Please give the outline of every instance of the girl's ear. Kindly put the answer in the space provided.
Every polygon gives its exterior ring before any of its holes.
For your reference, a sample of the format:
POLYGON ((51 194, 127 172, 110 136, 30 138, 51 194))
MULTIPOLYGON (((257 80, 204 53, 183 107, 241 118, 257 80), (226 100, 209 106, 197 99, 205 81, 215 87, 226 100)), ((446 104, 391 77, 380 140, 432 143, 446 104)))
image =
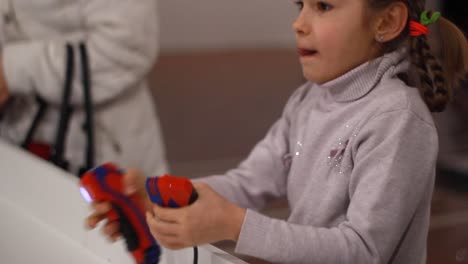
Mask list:
POLYGON ((387 42, 392 40, 399 36, 406 26, 408 21, 408 7, 402 1, 398 1, 393 3, 388 7, 381 11, 377 16, 374 24, 375 38, 378 42, 387 42))

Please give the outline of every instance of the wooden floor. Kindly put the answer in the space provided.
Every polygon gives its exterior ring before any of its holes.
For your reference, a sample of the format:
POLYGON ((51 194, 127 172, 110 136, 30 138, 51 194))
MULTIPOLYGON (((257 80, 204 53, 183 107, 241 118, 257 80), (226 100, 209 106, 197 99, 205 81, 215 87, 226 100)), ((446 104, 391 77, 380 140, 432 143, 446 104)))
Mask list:
MULTIPOLYGON (((152 86, 166 141, 168 156, 174 174, 195 177, 224 171, 235 166, 264 134, 274 120, 278 118, 288 97, 303 81, 296 55, 290 50, 245 50, 227 52, 167 55, 163 55, 150 76, 152 86)), ((428 264, 449 264, 468 263, 468 174, 462 177, 448 173, 439 173, 433 198, 430 232, 428 242, 428 264)), ((284 202, 279 201, 268 208, 265 213, 278 218, 287 216, 287 209, 284 202)), ((234 244, 221 241, 217 246, 232 252, 234 244)), ((259 263, 263 262, 244 257, 248 262, 259 263)))
POLYGON ((447 173, 439 173, 436 184, 432 205, 431 222, 428 244, 428 264, 463 263, 468 263, 468 174, 463 176, 447 173))

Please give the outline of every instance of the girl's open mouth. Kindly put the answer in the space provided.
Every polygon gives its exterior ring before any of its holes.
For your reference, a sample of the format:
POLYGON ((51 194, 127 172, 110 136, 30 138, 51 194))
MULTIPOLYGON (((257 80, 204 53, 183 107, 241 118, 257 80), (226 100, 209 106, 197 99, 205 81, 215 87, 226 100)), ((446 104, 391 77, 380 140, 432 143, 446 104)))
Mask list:
POLYGON ((298 48, 297 50, 300 56, 303 57, 307 57, 315 55, 318 53, 317 50, 313 50, 307 49, 298 48))

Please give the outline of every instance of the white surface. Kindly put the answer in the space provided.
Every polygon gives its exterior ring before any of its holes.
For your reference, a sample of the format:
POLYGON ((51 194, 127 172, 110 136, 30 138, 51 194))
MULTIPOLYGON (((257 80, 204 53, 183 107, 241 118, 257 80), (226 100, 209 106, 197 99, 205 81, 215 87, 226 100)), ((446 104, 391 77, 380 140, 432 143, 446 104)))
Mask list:
POLYGON ((298 9, 291 0, 205 0, 159 0, 159 6, 161 41, 161 48, 163 52, 172 51, 206 49, 253 48, 263 48, 267 47, 278 48, 289 48, 295 45, 294 36, 291 26, 298 13, 298 9))
MULTIPOLYGON (((105 263, 120 264, 131 264, 133 260, 125 249, 124 242, 120 241, 114 244, 108 243, 98 230, 89 231, 84 228, 84 219, 89 213, 88 205, 84 202, 79 193, 77 178, 62 171, 41 160, 5 143, 0 140, 0 166, 2 170, 0 189, 0 216, 2 220, 0 227, 0 263, 17 264, 34 264, 74 263, 101 264, 105 263)), ((199 263, 208 264, 246 263, 210 245, 206 245, 199 248, 199 263)), ((179 251, 164 250, 161 264, 172 264, 191 263, 193 256, 192 248, 179 251)))
POLYGON ((30 217, 26 211, 19 210, 15 205, 0 198, 0 209, 2 213, 2 223, 0 226, 0 232, 3 236, 0 240, 0 261, 3 263, 13 264, 36 263, 70 263, 68 264, 90 263, 103 264, 108 262, 95 255, 78 243, 66 237, 49 226, 32 217, 30 217), (54 241, 60 242, 58 244, 54 241))

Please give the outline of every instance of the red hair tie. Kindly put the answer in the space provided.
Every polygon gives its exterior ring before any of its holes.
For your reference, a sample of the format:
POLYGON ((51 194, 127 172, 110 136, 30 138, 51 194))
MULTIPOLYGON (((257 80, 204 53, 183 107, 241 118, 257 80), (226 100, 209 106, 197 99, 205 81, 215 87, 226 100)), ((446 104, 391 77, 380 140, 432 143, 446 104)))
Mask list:
POLYGON ((436 12, 432 13, 430 17, 428 17, 429 12, 427 10, 422 12, 420 18, 420 22, 414 21, 416 20, 411 20, 409 24, 410 32, 410 36, 417 37, 423 35, 427 35, 429 31, 428 27, 427 26, 429 25, 437 22, 441 15, 440 12, 436 12))
POLYGON ((410 21, 410 36, 417 37, 423 35, 427 35, 429 31, 428 27, 418 22, 414 21, 410 21))

